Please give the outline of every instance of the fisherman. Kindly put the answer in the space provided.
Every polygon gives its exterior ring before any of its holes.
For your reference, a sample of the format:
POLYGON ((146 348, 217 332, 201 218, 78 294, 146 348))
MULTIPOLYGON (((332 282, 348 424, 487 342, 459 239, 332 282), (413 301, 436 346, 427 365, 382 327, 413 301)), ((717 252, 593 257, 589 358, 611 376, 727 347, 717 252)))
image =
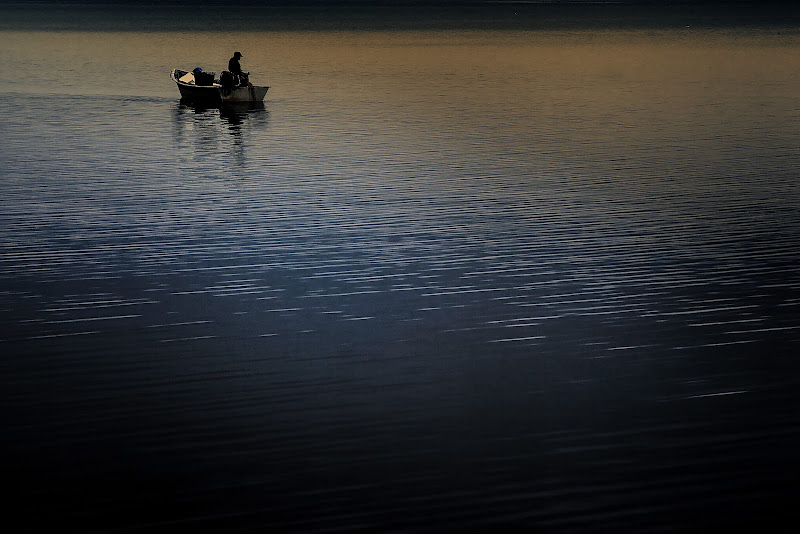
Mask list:
POLYGON ((243 57, 240 52, 236 51, 233 56, 229 61, 228 66, 228 71, 233 75, 235 86, 246 86, 249 80, 248 81, 249 72, 243 72, 239 62, 239 58, 243 57))

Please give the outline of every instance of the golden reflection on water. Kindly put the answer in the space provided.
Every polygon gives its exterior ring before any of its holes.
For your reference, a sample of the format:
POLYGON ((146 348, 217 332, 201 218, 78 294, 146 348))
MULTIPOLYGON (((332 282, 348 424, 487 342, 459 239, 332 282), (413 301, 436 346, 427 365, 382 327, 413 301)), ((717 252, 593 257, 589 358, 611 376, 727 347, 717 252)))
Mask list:
POLYGON ((771 95, 797 95, 800 36, 797 31, 757 30, 688 30, 562 32, 558 31, 302 32, 0 32, 5 46, 0 62, 4 72, 18 73, 4 90, 147 96, 173 96, 175 92, 164 73, 176 66, 199 66, 216 73, 224 69, 234 49, 244 52, 243 65, 283 97, 302 98, 306 92, 386 94, 411 100, 444 96, 471 102, 524 101, 534 97, 543 102, 567 97, 588 102, 622 96, 634 107, 646 107, 656 94, 637 94, 635 88, 649 85, 659 93, 680 93, 688 98, 715 99, 754 84, 771 95))

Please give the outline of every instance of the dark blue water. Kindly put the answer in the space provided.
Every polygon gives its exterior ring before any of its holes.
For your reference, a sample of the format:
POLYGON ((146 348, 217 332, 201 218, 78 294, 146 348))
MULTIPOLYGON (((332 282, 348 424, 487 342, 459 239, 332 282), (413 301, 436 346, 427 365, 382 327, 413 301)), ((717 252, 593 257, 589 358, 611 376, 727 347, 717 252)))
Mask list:
POLYGON ((797 355, 800 337, 800 181, 797 33, 785 29, 527 32, 507 31, 199 33, 4 31, 3 70, 34 63, 0 94, 0 342, 3 409, 3 475, 12 516, 61 531, 432 531, 510 529, 576 532, 716 531, 740 525, 776 530, 795 502, 800 432, 797 355), (225 62, 234 45, 272 87, 262 108, 198 109, 179 102, 168 68, 225 62))

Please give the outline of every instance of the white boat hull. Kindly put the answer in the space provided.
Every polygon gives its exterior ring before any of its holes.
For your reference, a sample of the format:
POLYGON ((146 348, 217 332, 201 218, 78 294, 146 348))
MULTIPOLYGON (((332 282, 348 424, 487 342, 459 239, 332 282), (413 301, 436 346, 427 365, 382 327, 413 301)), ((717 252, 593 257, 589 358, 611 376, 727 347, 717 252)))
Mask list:
POLYGON ((210 85, 196 85, 190 73, 175 68, 171 74, 171 79, 176 83, 182 98, 188 100, 207 103, 222 103, 226 102, 241 103, 247 103, 262 102, 269 88, 268 86, 257 86, 253 85, 226 90, 218 83, 210 85))

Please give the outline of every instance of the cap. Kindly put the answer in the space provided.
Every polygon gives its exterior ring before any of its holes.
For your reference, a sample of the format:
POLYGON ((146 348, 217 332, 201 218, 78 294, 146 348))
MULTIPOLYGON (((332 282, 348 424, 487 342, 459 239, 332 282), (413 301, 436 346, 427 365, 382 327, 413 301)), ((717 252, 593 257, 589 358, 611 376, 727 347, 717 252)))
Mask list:
POLYGON ((240 51, 239 53, 238 51, 234 53, 234 56, 243 57, 243 56, 240 51))

